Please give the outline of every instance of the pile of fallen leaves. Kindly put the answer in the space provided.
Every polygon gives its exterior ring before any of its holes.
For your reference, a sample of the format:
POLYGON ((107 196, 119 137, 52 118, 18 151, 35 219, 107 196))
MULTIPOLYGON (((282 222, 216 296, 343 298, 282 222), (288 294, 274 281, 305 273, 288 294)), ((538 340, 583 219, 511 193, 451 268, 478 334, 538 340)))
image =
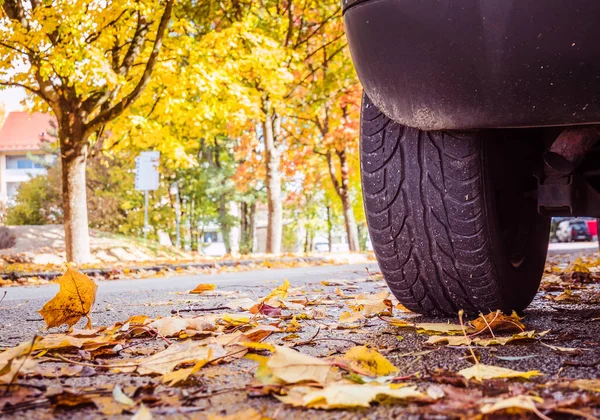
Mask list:
MULTIPOLYGON (((93 408, 106 417, 130 412, 138 419, 152 418, 152 414, 183 414, 204 409, 193 404, 199 399, 213 397, 223 392, 243 392, 250 397, 278 400, 285 407, 308 409, 359 409, 385 404, 401 407, 409 413, 460 416, 473 416, 494 413, 530 413, 546 419, 552 412, 593 418, 600 405, 600 380, 595 378, 574 380, 547 378, 538 370, 521 370, 482 363, 479 349, 511 345, 542 345, 560 354, 575 355, 583 349, 554 346, 543 342, 549 331, 537 331, 526 326, 526 322, 516 314, 489 313, 467 322, 459 312, 456 323, 428 323, 407 312, 388 292, 350 294, 358 288, 349 280, 328 280, 310 293, 303 287, 293 287, 286 281, 261 298, 230 298, 222 306, 198 309, 199 316, 182 316, 196 308, 182 309, 167 317, 134 316, 110 326, 93 326, 91 318, 97 287, 87 276, 70 269, 59 279, 60 291, 39 311, 49 329, 68 325, 68 331, 50 333, 46 331, 0 353, 0 412, 9 413, 41 407, 72 410, 93 408), (212 374, 210 368, 232 365, 231 373, 249 364, 253 379, 247 380, 241 388, 217 390, 190 385, 212 374), (398 357, 418 358, 442 348, 457 349, 461 368, 454 371, 415 368, 410 364, 398 367, 398 357), (415 352, 401 355, 392 347, 362 339, 374 323, 402 341, 407 334, 416 334, 420 341, 415 352), (95 385, 63 385, 63 378, 85 378, 87 384, 95 378, 95 385), (324 355, 316 350, 327 340, 342 345, 324 355), (126 376, 130 378, 128 386, 111 379, 126 376), (84 329, 74 328, 83 317, 88 321, 84 329), (171 390, 187 388, 191 391, 175 393, 171 390)), ((210 299, 219 289, 213 284, 200 284, 188 294, 210 299)), ((249 407, 234 418, 263 418, 263 414, 249 407)))

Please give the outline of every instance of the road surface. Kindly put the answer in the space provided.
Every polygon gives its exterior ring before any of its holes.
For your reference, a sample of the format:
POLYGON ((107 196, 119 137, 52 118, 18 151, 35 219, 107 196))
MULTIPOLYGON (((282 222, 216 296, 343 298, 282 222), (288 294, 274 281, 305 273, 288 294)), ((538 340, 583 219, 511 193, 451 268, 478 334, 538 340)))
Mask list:
MULTIPOLYGON (((291 268, 196 276, 99 282, 96 304, 92 316, 95 326, 109 326, 135 315, 170 316, 175 311, 187 310, 192 306, 210 309, 224 304, 228 299, 240 297, 261 298, 287 278, 293 287, 305 286, 307 296, 324 295, 334 302, 321 307, 326 319, 301 320, 302 328, 295 340, 300 343, 309 342, 315 337, 322 341, 298 345, 297 350, 320 357, 343 353, 355 343, 379 347, 399 370, 402 376, 417 372, 429 379, 417 384, 422 388, 435 380, 447 387, 446 375, 452 375, 469 365, 467 348, 463 346, 432 346, 425 344, 427 337, 414 331, 391 326, 379 318, 372 318, 358 330, 340 330, 326 325, 336 324, 342 311, 347 310, 346 300, 339 299, 337 287, 322 285, 322 280, 339 279, 354 281, 353 285, 341 288, 343 294, 352 295, 362 292, 372 294, 386 289, 382 280, 366 281, 367 270, 378 271, 375 264, 291 268), (213 297, 190 295, 186 292, 200 283, 215 283, 218 294, 213 297)), ((549 331, 543 338, 516 345, 480 347, 474 349, 482 363, 523 371, 538 370, 544 375, 519 384, 501 380, 491 386, 469 385, 469 389, 456 388, 467 395, 473 392, 474 404, 479 404, 480 395, 491 397, 510 392, 540 395, 547 400, 568 398, 562 391, 545 387, 548 382, 600 378, 600 295, 596 284, 589 284, 572 292, 581 299, 573 303, 547 299, 565 291, 540 292, 525 314, 524 322, 528 330, 549 331), (566 353, 554 350, 547 345, 578 350, 566 353)), ((116 383, 125 389, 152 385, 158 398, 185 403, 185 407, 195 419, 199 413, 221 415, 239 413, 252 406, 266 416, 285 420, 311 418, 331 419, 348 418, 443 418, 470 417, 478 412, 465 412, 466 402, 453 407, 451 396, 435 405, 378 405, 362 411, 321 411, 292 408, 283 405, 271 396, 265 395, 252 398, 246 387, 253 379, 256 363, 242 358, 230 363, 202 368, 195 383, 179 387, 167 387, 160 384, 160 378, 97 371, 90 376, 55 379, 26 379, 36 386, 60 385, 80 390, 116 383), (202 395, 196 399, 188 395, 202 395)), ((20 287, 3 289, 8 292, 0 306, 0 346, 13 346, 41 333, 44 325, 36 311, 58 290, 56 285, 39 287, 20 287)), ((30 419, 51 416, 59 418, 106 418, 98 410, 89 408, 78 411, 56 411, 47 404, 25 412, 30 419)), ((153 413, 184 418, 170 407, 152 406, 153 413)), ((272 344, 289 345, 289 341, 282 341, 287 334, 281 333, 268 338, 272 344)), ((573 400, 569 408, 585 409, 590 400, 573 400)), ((420 322, 445 322, 447 319, 418 317, 420 322)), ((16 411, 4 416, 8 418, 22 418, 25 414, 16 411)), ((408 316, 396 310, 394 316, 408 316)), ((164 345, 159 339, 153 345, 164 345)))

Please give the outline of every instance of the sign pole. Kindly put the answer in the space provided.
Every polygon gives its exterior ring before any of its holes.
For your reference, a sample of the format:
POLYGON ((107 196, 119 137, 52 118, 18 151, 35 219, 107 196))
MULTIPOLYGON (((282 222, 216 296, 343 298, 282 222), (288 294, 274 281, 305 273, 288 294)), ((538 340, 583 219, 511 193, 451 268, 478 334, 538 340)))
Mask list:
POLYGON ((144 240, 147 240, 148 224, 148 210, 149 192, 148 190, 144 190, 144 199, 145 203, 144 210, 144 240))

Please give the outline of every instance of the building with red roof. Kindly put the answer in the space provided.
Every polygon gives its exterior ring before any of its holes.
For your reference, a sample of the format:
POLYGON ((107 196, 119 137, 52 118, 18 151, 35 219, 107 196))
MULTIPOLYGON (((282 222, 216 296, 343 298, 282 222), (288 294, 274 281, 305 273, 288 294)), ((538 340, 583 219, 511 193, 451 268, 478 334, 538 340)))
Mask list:
POLYGON ((50 114, 21 112, 10 112, 0 130, 0 200, 5 203, 15 196, 21 183, 28 180, 32 177, 45 173, 47 166, 53 163, 53 156, 50 152, 51 144, 55 139, 51 134, 54 130, 53 118, 50 114))

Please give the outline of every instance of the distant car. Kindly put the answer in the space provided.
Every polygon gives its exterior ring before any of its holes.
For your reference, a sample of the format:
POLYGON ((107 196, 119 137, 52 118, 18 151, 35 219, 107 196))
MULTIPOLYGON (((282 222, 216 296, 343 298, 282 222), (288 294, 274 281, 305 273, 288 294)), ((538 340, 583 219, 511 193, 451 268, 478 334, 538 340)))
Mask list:
POLYGON ((556 236, 559 242, 587 241, 591 241, 592 237, 589 231, 587 223, 583 220, 576 219, 574 220, 565 220, 559 223, 556 232, 556 236))

